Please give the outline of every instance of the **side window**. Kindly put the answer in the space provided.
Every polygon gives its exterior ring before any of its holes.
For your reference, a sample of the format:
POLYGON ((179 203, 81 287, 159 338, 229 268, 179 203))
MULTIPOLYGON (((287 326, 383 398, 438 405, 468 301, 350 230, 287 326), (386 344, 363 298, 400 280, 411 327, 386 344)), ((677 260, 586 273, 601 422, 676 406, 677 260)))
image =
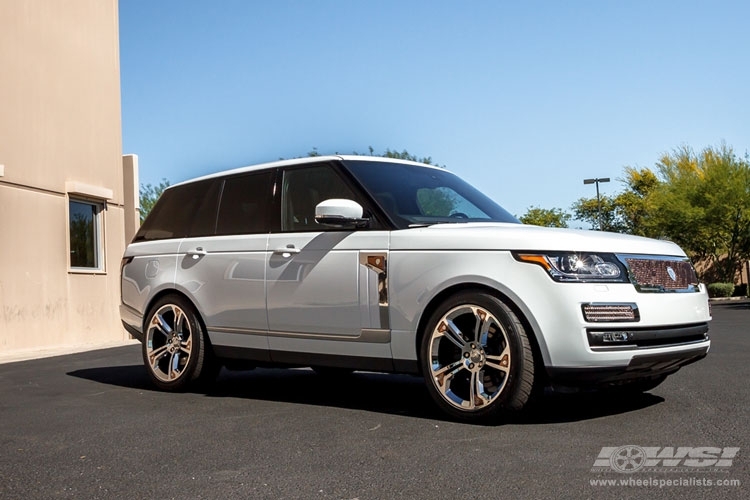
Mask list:
POLYGON ((282 200, 282 220, 281 227, 282 231, 320 231, 325 229, 316 223, 314 219, 316 205, 322 201, 333 198, 343 198, 363 203, 344 182, 331 165, 318 165, 303 168, 286 170, 283 175, 282 200))
POLYGON ((91 271, 103 270, 101 213, 103 209, 103 204, 70 198, 69 203, 69 208, 68 212, 69 218, 70 268, 91 271))
POLYGON ((210 179, 204 181, 196 182, 169 188, 162 194, 136 235, 133 241, 143 241, 174 238, 180 238, 190 236, 204 236, 214 234, 218 201, 221 179, 210 179))
POLYGON ((222 235, 241 234, 264 233, 269 232, 269 213, 272 208, 272 183, 274 171, 265 172, 226 178, 221 198, 217 222, 216 234, 222 235))

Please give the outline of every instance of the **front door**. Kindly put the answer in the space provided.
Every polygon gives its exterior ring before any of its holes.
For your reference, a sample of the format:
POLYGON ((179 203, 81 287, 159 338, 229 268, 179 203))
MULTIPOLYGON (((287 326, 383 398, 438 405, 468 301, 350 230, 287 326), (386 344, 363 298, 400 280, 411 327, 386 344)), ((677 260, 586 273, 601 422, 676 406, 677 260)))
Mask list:
POLYGON ((281 361, 304 362, 291 353, 332 354, 390 359, 388 317, 380 311, 388 305, 377 288, 385 282, 389 232, 385 230, 351 230, 329 229, 314 222, 315 205, 327 199, 343 198, 365 203, 346 182, 332 164, 327 163, 286 170, 281 185, 281 232, 269 236, 266 274, 267 286, 267 305, 271 356, 281 361), (377 260, 382 271, 372 264, 377 260))

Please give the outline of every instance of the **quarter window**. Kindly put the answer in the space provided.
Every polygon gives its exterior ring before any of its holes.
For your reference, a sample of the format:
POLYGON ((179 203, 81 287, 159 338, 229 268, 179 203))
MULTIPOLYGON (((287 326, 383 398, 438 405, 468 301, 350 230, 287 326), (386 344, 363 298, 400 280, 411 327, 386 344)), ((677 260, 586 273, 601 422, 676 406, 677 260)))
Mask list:
POLYGON ((217 178, 168 188, 162 194, 136 235, 133 241, 144 241, 174 238, 193 237, 212 235, 215 231, 217 208, 221 181, 217 178))
POLYGON ((74 269, 103 270, 101 214, 103 210, 102 204, 79 200, 69 199, 69 218, 70 267, 74 269))

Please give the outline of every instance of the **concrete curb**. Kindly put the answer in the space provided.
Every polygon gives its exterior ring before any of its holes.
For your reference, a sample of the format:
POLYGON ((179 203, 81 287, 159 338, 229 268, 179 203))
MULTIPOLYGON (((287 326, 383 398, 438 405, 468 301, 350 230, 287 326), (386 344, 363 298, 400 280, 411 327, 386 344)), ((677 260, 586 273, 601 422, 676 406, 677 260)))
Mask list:
POLYGON ((715 298, 709 298, 709 302, 713 303, 730 302, 737 302, 750 301, 750 298, 746 297, 717 297, 715 298))

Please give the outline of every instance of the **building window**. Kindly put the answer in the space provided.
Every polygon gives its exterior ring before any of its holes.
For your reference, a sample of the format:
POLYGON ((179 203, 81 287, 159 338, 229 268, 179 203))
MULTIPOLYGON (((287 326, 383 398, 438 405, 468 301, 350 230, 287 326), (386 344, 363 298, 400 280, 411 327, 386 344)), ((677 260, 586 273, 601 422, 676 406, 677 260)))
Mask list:
POLYGON ((103 270, 102 248, 101 213, 103 208, 101 204, 78 200, 69 199, 69 228, 70 250, 70 269, 97 270, 103 270))

